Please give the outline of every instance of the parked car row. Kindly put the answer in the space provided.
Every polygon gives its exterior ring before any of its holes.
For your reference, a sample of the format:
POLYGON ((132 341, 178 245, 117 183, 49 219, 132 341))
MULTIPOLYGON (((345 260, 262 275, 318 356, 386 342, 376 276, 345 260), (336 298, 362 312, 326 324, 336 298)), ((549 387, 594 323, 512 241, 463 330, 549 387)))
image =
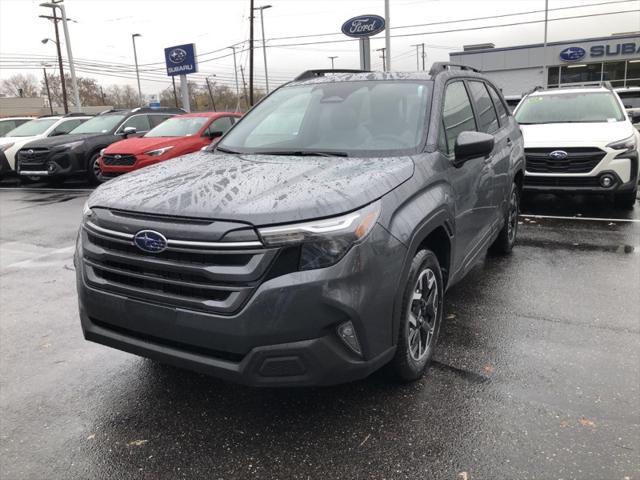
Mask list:
POLYGON ((129 110, 110 110, 95 116, 76 114, 25 119, 23 123, 7 132, 6 137, 0 137, 0 175, 16 174, 25 182, 42 181, 56 183, 71 177, 84 177, 92 184, 100 183, 111 177, 155 163, 199 150, 224 134, 240 115, 229 112, 207 112, 183 115, 184 110, 172 108, 137 108, 129 110))

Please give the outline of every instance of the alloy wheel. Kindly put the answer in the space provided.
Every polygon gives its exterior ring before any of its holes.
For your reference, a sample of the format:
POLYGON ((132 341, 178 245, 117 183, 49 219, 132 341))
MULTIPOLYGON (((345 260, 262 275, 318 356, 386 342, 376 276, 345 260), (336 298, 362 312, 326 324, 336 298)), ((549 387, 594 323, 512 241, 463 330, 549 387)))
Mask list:
POLYGON ((410 354, 414 361, 419 361, 423 360, 430 350, 435 331, 439 300, 438 287, 435 274, 431 269, 427 268, 421 272, 416 281, 410 303, 409 314, 408 342, 410 354))

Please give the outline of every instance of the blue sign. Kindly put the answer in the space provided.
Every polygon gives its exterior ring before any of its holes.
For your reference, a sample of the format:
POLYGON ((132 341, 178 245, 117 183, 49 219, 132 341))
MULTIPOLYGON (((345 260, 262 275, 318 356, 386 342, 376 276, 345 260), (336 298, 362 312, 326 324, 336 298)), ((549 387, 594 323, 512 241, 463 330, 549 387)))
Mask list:
POLYGON ((383 17, 376 15, 360 15, 347 20, 342 26, 342 33, 348 36, 357 38, 373 36, 381 32, 385 29, 385 21, 383 17))
POLYGON ((167 75, 171 76, 195 73, 197 72, 197 65, 195 44, 187 44, 166 48, 165 49, 165 59, 167 71, 167 75))
POLYGON ((561 51, 559 56, 561 60, 566 61, 576 61, 581 59, 587 54, 584 48, 578 47, 572 46, 574 47, 569 47, 561 51))

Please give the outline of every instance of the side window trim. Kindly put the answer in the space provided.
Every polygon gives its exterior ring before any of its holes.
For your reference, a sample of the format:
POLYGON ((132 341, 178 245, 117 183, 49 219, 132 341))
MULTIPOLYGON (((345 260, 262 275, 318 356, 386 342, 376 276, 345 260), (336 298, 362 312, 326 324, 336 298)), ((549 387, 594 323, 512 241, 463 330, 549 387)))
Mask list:
POLYGON ((492 106, 498 124, 498 128, 490 134, 492 134, 498 131, 502 128, 499 115, 489 90, 488 89, 488 83, 481 79, 465 79, 465 83, 467 84, 468 95, 469 94, 476 121, 476 130, 480 132, 479 128, 480 117, 477 111, 478 105, 476 105, 476 100, 471 91, 470 83, 475 82, 480 83, 485 89, 492 106))
MULTIPOLYGON (((494 106, 500 127, 500 130, 503 126, 503 123, 499 114, 497 107, 495 103, 494 94, 498 102, 500 102, 506 114, 507 119, 512 115, 510 110, 503 99, 498 89, 494 85, 489 82, 484 81, 489 93, 489 95, 494 106), (493 89, 494 95, 491 95, 491 91, 493 89)), ((508 122, 504 122, 504 126, 506 126, 508 122)))

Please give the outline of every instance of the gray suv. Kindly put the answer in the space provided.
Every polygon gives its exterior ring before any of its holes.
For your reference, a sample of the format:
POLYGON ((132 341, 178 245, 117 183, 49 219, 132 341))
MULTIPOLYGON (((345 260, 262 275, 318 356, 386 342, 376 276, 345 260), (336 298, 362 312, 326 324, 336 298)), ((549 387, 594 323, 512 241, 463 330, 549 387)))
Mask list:
POLYGON ((232 381, 258 386, 327 385, 360 379, 385 365, 401 380, 418 380, 431 361, 442 324, 444 292, 466 274, 490 247, 507 254, 514 246, 524 169, 523 138, 500 93, 485 77, 469 67, 436 63, 429 73, 396 73, 309 71, 271 93, 240 120, 211 148, 122 176, 99 187, 86 202, 75 257, 81 321, 85 339, 232 381))

